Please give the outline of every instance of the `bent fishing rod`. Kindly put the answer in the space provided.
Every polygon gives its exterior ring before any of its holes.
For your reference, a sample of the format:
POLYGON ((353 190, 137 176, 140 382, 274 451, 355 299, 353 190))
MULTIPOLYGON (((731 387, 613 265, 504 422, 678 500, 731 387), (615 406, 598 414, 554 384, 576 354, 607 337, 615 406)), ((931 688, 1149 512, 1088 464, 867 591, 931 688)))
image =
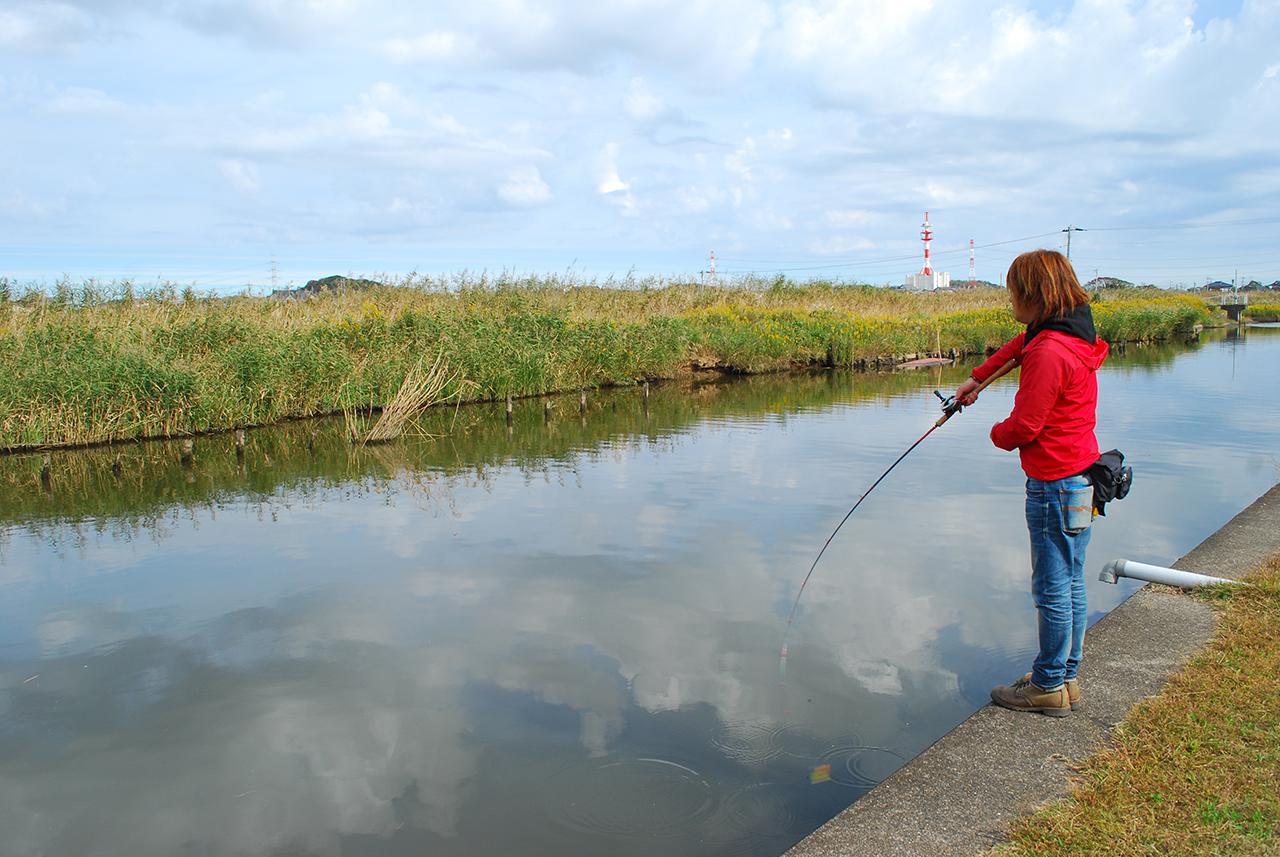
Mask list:
MULTIPOLYGON (((826 550, 840 530, 863 502, 889 474, 900 463, 930 435, 963 409, 964 405, 953 396, 945 397, 936 389, 934 393, 941 401, 943 415, 918 439, 899 456, 871 485, 844 516, 823 545, 806 575, 798 592, 788 617, 780 653, 780 669, 784 671, 788 652, 787 642, 801 597, 813 573, 826 550)), ((1009 372, 1019 364, 1016 358, 1007 362, 978 386, 971 394, 975 398, 989 385, 1009 372)))

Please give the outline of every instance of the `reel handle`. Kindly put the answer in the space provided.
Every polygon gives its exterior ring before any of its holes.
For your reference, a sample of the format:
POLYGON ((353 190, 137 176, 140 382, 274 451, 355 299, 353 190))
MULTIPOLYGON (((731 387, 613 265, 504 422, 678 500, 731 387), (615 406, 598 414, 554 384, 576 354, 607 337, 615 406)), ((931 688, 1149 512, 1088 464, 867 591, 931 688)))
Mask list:
MULTIPOLYGON (((956 400, 954 396, 944 396, 937 390, 933 390, 934 394, 941 402, 943 416, 935 423, 935 427, 940 427, 955 414, 961 412, 964 406, 956 400)), ((1007 374, 1020 364, 1018 358, 1012 358, 978 386, 974 391, 974 395, 981 393, 990 384, 1007 374)))

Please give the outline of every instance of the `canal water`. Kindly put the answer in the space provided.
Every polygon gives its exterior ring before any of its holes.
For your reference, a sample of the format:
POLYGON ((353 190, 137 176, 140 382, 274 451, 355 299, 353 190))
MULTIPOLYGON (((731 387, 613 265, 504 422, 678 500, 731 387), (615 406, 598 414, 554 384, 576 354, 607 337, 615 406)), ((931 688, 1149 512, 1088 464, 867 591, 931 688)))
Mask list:
MULTIPOLYGON (((47 486, 36 455, 0 459, 0 854, 33 855, 775 855, 814 829, 985 703, 990 686, 1028 670, 1035 641, 1018 459, 991 447, 986 432, 1009 411, 1015 384, 1003 381, 933 436, 887 479, 834 541, 803 597, 782 676, 778 657, 786 615, 815 552, 856 497, 938 415, 932 388, 954 389, 967 367, 894 374, 824 373, 656 385, 648 401, 634 389, 558 401, 548 423, 540 401, 519 402, 510 428, 497 406, 433 413, 428 425, 450 436, 352 452, 335 420, 253 431, 240 461, 229 437, 201 438, 188 468, 172 444, 146 444, 55 455, 47 486)), ((1109 361, 1101 376, 1100 443, 1126 451, 1137 472, 1133 494, 1097 523, 1089 561, 1089 599, 1095 620, 1133 591, 1095 581, 1102 562, 1121 557, 1166 564, 1199 542, 1280 478, 1280 329, 1207 334, 1200 344, 1133 347, 1109 361)))

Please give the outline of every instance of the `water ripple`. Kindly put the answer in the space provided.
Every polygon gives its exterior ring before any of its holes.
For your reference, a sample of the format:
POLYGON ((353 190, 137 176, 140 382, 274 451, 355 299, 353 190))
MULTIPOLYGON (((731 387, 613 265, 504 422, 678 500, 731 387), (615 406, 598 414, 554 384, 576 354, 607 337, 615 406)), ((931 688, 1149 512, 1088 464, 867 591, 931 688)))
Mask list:
POLYGON ((673 836, 687 831, 715 812, 718 802, 715 788, 705 777, 693 769, 673 761, 654 758, 607 758, 562 770, 548 785, 549 801, 548 810, 553 821, 578 831, 616 836, 673 836))

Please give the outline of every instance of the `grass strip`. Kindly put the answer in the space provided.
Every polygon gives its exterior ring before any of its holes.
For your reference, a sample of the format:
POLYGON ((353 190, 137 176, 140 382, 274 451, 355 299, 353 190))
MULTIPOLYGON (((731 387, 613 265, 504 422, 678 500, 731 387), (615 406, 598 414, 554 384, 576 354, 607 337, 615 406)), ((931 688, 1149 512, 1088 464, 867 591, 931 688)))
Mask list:
POLYGON ((1244 314, 1245 318, 1258 322, 1280 322, 1280 303, 1261 303, 1257 304, 1252 304, 1245 309, 1244 314))
POLYGON ((1253 587, 1219 587, 1197 593, 1219 607, 1218 625, 1209 647, 1171 680, 1161 694, 1136 706, 1117 729, 1114 746, 1085 762, 1071 795, 1014 824, 1010 842, 993 850, 996 855, 1274 855, 1280 852, 1280 629, 1280 557, 1250 576, 1253 587))
MULTIPOLYGON (((687 285, 624 289, 550 281, 483 282, 442 289, 432 282, 391 285, 283 301, 249 297, 217 298, 102 290, 96 286, 0 302, 0 448, 15 449, 78 445, 150 437, 172 437, 386 405, 424 355, 442 355, 467 389, 442 389, 441 398, 479 401, 673 378, 699 368, 750 374, 814 365, 848 367, 940 349, 973 355, 998 346, 1017 330, 1003 289, 986 289, 940 294, 914 294, 868 287, 778 283, 762 288, 711 288, 687 285)), ((1127 289, 1094 302, 1099 333, 1111 342, 1187 337, 1213 314, 1198 298, 1127 289)))

